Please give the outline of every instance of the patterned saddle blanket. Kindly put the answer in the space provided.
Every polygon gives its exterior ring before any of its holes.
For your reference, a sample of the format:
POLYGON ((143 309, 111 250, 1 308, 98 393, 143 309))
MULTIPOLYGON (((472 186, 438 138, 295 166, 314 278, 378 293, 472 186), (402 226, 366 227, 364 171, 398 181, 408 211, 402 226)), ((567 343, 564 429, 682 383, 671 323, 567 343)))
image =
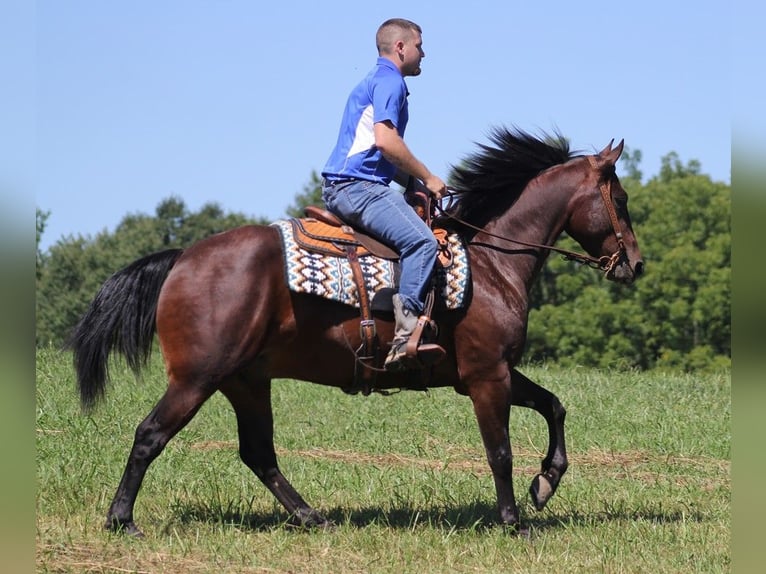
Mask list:
MULTIPOLYGON (((326 241, 322 241, 323 246, 307 245, 304 230, 308 227, 311 236, 312 225, 304 219, 277 220, 271 225, 278 229, 282 238, 287 282, 293 292, 313 294, 359 308, 359 299, 350 264, 343 251, 344 242, 354 242, 353 238, 339 236, 328 249, 326 241), (296 238, 296 228, 301 236, 296 238)), ((470 283, 470 270, 468 257, 463 240, 457 234, 447 234, 446 244, 451 256, 449 266, 436 265, 436 304, 451 310, 463 308, 467 302, 467 290, 470 283)), ((377 257, 362 245, 356 251, 370 299, 383 288, 397 288, 398 262, 390 258, 377 257)))

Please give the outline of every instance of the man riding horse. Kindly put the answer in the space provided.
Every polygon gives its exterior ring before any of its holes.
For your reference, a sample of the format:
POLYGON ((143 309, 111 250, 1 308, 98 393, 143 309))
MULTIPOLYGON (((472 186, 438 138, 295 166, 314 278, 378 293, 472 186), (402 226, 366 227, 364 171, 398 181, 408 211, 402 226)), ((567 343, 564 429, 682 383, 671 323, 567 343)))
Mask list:
MULTIPOLYGON (((437 242, 432 232, 409 205, 402 194, 390 187, 391 180, 406 184, 409 178, 420 180, 426 191, 438 199, 446 192, 446 184, 411 153, 403 138, 408 119, 407 86, 403 77, 420 75, 423 55, 421 27, 406 19, 391 19, 383 23, 377 31, 376 40, 379 56, 376 65, 352 91, 347 101, 336 145, 323 170, 323 198, 329 210, 346 222, 377 237, 396 249, 400 256, 401 272, 398 293, 393 296, 395 323, 394 339, 384 365, 387 370, 399 370, 417 366, 412 354, 405 351, 425 307, 425 301, 437 255, 437 242)), ((444 353, 432 345, 428 352, 444 353)))

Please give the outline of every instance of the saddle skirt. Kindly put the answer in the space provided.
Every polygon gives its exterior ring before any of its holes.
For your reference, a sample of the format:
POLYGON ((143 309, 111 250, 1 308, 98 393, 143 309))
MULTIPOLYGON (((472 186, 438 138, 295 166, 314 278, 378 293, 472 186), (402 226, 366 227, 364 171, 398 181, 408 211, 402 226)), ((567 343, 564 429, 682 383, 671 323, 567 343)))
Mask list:
MULTIPOLYGON (((383 288, 398 289, 398 256, 388 247, 366 237, 359 237, 347 226, 340 227, 328 224, 313 218, 277 220, 271 224, 279 230, 283 245, 286 275, 289 288, 294 292, 312 294, 359 308, 360 303, 350 264, 346 255, 346 247, 350 245, 355 247, 367 290, 371 298, 383 288)), ((436 305, 451 309, 460 309, 467 304, 467 290, 470 284, 470 271, 467 253, 463 240, 457 234, 448 234, 443 230, 437 230, 441 233, 440 242, 444 251, 436 268, 436 305)))

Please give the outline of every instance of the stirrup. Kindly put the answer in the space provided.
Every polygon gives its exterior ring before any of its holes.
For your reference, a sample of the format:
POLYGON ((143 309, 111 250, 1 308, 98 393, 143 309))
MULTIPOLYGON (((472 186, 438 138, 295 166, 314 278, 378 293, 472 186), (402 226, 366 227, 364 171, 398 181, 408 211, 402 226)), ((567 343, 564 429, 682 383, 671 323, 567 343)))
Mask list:
POLYGON ((406 348, 407 342, 405 339, 397 342, 392 342, 391 348, 384 362, 384 369, 387 371, 401 371, 421 368, 416 359, 407 355, 406 348))
POLYGON ((430 366, 439 362, 446 356, 446 352, 444 348, 437 344, 433 343, 420 344, 416 349, 416 359, 419 364, 424 367, 430 366))
POLYGON ((417 324, 405 345, 405 352, 407 356, 424 366, 429 366, 441 360, 446 356, 446 352, 440 345, 433 343, 420 343, 423 336, 424 327, 428 326, 435 330, 435 325, 427 315, 421 315, 418 319, 417 324))
POLYGON ((440 361, 446 356, 446 352, 440 345, 432 343, 427 343, 416 346, 414 354, 408 351, 406 342, 401 342, 393 345, 386 358, 384 364, 385 370, 390 371, 417 370, 430 366, 440 361))
POLYGON ((442 360, 446 355, 444 348, 435 343, 420 343, 424 326, 430 323, 430 319, 426 316, 420 316, 415 328, 407 340, 392 341, 391 347, 384 364, 384 369, 392 371, 410 369, 418 369, 430 366, 442 360))

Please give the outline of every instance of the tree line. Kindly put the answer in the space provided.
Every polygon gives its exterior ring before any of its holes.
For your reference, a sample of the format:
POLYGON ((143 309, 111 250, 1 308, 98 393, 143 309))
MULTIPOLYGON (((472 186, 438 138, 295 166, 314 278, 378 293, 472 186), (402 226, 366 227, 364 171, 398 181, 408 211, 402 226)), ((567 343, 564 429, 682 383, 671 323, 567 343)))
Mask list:
MULTIPOLYGON (((532 291, 526 359, 533 362, 550 362, 565 366, 650 369, 657 368, 691 371, 728 368, 731 361, 730 325, 731 271, 731 185, 713 181, 695 160, 683 165, 674 151, 662 158, 660 172, 643 184, 639 168, 641 153, 626 150, 620 163, 622 184, 630 197, 629 210, 646 266, 645 275, 631 287, 607 282, 601 274, 551 255, 532 291)), ((170 248, 185 247, 207 236, 240 225, 269 223, 266 219, 224 212, 216 202, 204 205, 199 211, 191 212, 180 197, 163 198, 152 215, 136 214, 126 215, 113 232, 104 231, 94 236, 62 237, 45 252, 37 251, 36 273, 37 345, 60 345, 96 293, 101 283, 119 268, 148 253, 170 248)), ((286 211, 286 216, 299 216, 306 205, 321 205, 321 181, 315 171, 286 211)), ((48 214, 38 208, 36 218, 38 247, 48 214)), ((564 236, 558 245, 577 250, 575 242, 564 236)))

